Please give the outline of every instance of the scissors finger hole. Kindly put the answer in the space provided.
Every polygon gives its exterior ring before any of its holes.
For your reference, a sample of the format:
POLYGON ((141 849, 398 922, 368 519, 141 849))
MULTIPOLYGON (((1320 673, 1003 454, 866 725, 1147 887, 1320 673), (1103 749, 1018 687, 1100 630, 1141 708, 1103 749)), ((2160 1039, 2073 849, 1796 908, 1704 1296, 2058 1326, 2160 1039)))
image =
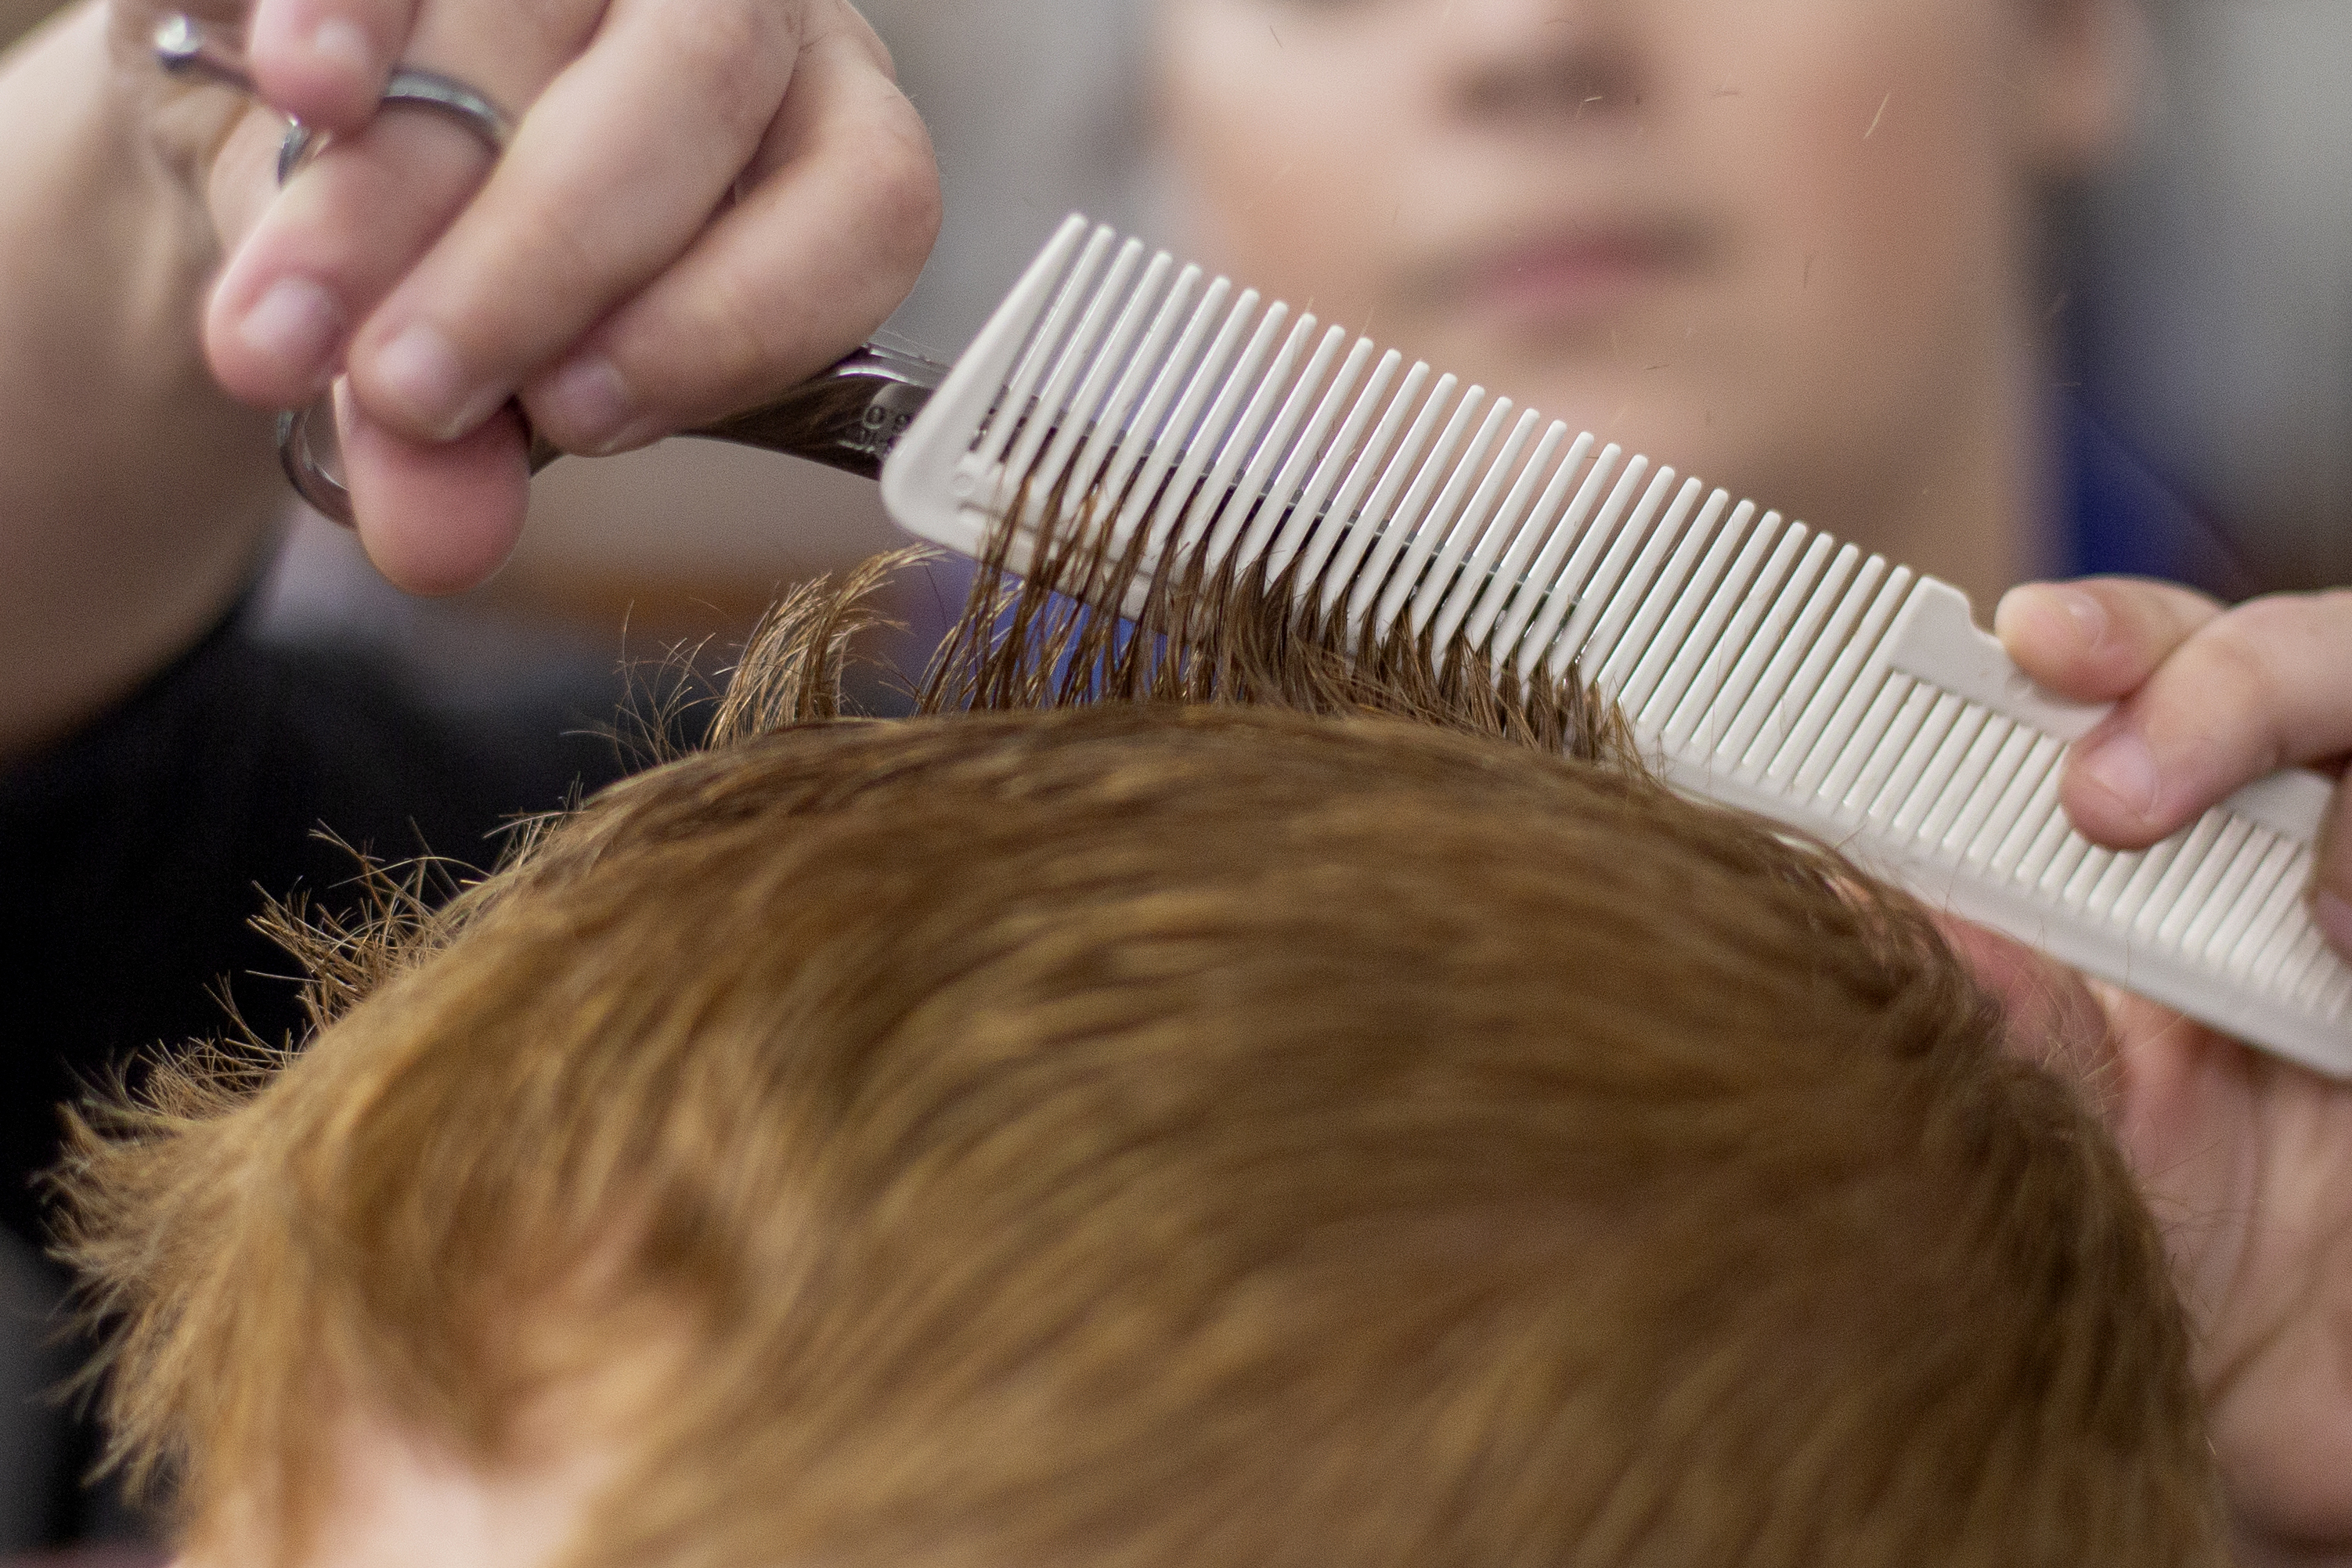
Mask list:
POLYGON ((289 482, 304 501, 328 518, 350 528, 354 522, 338 428, 336 400, 345 383, 339 380, 334 388, 306 405, 279 414, 278 437, 280 461, 289 482))

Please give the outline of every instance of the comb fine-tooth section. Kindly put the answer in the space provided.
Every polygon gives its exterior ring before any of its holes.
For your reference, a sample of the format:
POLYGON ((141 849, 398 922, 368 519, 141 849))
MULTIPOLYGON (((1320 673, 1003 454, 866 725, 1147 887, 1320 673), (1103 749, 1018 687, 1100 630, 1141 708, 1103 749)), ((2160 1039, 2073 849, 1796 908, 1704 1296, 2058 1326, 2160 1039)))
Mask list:
MULTIPOLYGON (((1608 445, 1473 387, 1244 291, 1073 218, 1043 254, 890 457, 885 500, 912 532, 977 556, 999 518, 1019 514, 1007 565, 1027 570, 1031 529, 1054 508, 1100 520, 1121 544, 1145 530, 1148 566, 1181 567, 1194 551, 1237 572, 1256 564, 1359 645, 1399 630, 1461 639, 1503 671, 1578 673, 1620 701, 1637 738, 1675 786, 1823 838, 1936 903, 2320 1071, 2352 1078, 2352 969, 2322 941, 2304 902, 2329 782, 2294 772, 2252 785, 2159 846, 2125 854, 2096 848, 2073 831, 2057 799, 2065 748, 2105 710, 2058 700, 2031 685, 1973 621, 1958 591, 1608 445)), ((1137 613, 1147 586, 1138 582, 1121 610, 1137 613)))

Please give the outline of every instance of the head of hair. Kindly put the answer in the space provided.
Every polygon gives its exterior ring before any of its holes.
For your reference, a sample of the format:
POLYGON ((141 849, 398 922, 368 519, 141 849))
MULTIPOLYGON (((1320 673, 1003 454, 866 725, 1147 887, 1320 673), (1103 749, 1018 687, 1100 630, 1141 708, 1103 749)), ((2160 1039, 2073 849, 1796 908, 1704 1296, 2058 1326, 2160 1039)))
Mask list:
POLYGON ((801 597, 761 634, 720 714, 719 743, 608 789, 439 911, 390 892, 374 927, 301 934, 321 1027, 299 1054, 210 1047, 165 1061, 137 1097, 86 1109, 67 1173, 68 1249, 113 1332, 105 1393, 120 1463, 173 1479, 194 1540, 257 1517, 289 1561, 316 1519, 323 1424, 355 1403, 494 1461, 538 1400, 645 1344, 651 1318, 683 1325, 663 1393, 614 1427, 622 1465, 567 1563, 759 1565, 1485 1568, 1564 1564, 2178 1564, 2219 1561, 2211 1475, 2162 1244, 2116 1151, 2067 1088, 2001 1050, 2001 1019, 1917 908, 1836 858, 1660 789, 1576 689, 1510 693, 1437 669, 1358 683, 1308 648, 1186 665, 1053 612, 1031 589, 1013 643, 977 635, 915 719, 841 719, 831 694, 855 598, 801 597))

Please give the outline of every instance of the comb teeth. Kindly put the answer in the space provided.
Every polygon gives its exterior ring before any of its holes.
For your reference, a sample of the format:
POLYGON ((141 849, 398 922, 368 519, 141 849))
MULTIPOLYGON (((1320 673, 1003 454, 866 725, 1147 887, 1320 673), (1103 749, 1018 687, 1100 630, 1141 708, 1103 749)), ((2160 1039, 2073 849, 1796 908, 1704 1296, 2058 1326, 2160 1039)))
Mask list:
MULTIPOLYGON (((1108 523, 1114 550, 1144 535, 1146 565, 1262 566, 1360 643, 1402 628, 1483 652, 1499 671, 1581 674, 1619 705, 1643 747, 1676 786, 1826 838, 1934 902, 2326 1072, 2352 1078, 2352 970, 2326 945, 2302 902, 2330 783, 2307 772, 2273 775, 2145 852, 2102 851, 2072 831, 2057 799, 2063 750, 2105 711, 2052 700, 2016 672, 1955 590, 1593 439, 1344 333, 1188 267, 1074 217, 1057 235, 895 450, 883 477, 889 510, 914 533, 977 557, 1001 519, 1013 519, 1009 570, 1025 571, 1037 528, 1057 508, 1083 504, 1108 523)), ((1120 609, 1140 610, 1145 579, 1120 609)))

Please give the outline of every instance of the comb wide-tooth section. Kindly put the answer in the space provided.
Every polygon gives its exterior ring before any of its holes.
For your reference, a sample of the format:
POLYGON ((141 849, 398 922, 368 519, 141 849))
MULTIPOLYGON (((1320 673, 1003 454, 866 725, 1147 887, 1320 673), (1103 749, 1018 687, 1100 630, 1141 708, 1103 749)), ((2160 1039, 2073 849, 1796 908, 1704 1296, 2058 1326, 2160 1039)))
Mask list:
POLYGON ((1139 612, 1151 570, 1260 568, 1353 642, 1425 633, 1439 655, 1457 641, 1510 674, 1577 673, 1619 704, 1640 743, 1675 786, 1820 836, 1941 905, 2322 1071, 2352 1078, 2352 969, 2322 940, 2305 903, 2330 782, 2295 770, 2252 785, 2164 843, 2137 853, 2099 850, 2074 831, 2058 800, 2064 750, 2105 711, 2042 694, 2014 668, 1957 591, 1565 426, 1350 335, 1074 218, 1061 229, 897 447, 883 476, 887 505, 916 534, 977 556, 1000 518, 1016 517, 1008 567, 1026 570, 1036 525, 1050 514, 1084 516, 1122 548, 1142 536, 1147 573, 1119 609, 1139 612))

